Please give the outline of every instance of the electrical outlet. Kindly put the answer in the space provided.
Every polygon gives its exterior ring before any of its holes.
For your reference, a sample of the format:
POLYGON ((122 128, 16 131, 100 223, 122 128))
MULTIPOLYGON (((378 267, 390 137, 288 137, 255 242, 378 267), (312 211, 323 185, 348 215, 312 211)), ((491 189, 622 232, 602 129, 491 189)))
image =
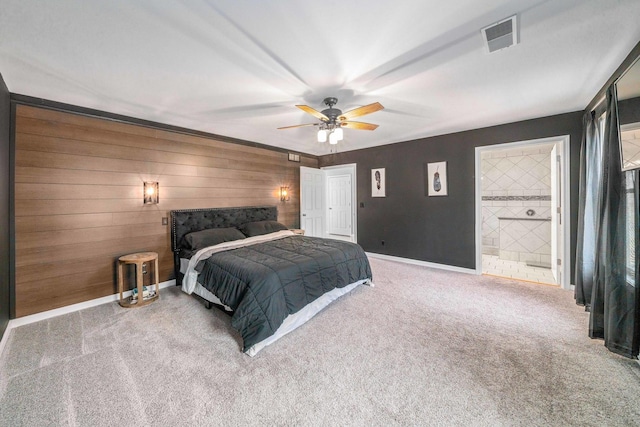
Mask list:
POLYGON ((162 217, 162 225, 168 225, 168 217, 162 217))

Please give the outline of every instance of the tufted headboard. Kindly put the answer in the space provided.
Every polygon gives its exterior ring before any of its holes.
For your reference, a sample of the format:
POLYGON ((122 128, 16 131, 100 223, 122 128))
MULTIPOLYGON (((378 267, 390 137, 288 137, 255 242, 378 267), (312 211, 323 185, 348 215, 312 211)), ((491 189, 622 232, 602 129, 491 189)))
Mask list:
POLYGON ((171 211, 171 235, 172 251, 179 251, 182 247, 182 240, 185 235, 191 232, 214 228, 236 227, 248 222, 268 220, 277 220, 277 208, 274 206, 265 206, 263 207, 216 208, 199 209, 175 210, 171 211))
POLYGON ((174 253, 174 263, 177 285, 180 281, 181 277, 179 273, 180 264, 179 253, 183 246, 183 237, 187 234, 191 232, 214 228, 236 227, 248 222, 268 220, 277 220, 277 207, 273 206, 255 207, 217 208, 174 210, 170 212, 171 218, 171 248, 174 253))

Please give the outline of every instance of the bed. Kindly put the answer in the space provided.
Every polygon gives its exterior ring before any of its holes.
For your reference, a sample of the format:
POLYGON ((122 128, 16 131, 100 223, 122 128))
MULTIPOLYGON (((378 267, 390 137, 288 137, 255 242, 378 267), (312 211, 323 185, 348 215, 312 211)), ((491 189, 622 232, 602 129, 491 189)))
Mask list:
POLYGON ((184 292, 197 295, 205 300, 208 306, 215 305, 231 315, 231 324, 242 335, 244 352, 252 357, 265 347, 305 323, 330 303, 362 284, 372 285, 371 269, 365 253, 359 245, 342 241, 304 236, 295 234, 277 221, 277 208, 273 206, 177 210, 171 211, 171 240, 176 280, 184 292))

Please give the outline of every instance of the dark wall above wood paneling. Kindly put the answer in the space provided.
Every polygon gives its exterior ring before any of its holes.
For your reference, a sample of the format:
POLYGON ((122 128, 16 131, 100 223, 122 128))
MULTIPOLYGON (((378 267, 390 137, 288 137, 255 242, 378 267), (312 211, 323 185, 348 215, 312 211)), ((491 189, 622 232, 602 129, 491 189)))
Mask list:
POLYGON ((9 321, 10 315, 10 272, 11 268, 10 257, 10 238, 11 210, 10 205, 11 183, 11 169, 10 165, 11 151, 10 131, 11 129, 11 116, 10 95, 7 87, 1 75, 0 76, 0 340, 1 340, 9 321))
POLYGON ((16 234, 16 313, 18 317, 100 297, 115 293, 115 261, 120 255, 142 251, 159 252, 161 282, 173 278, 173 261, 170 245, 169 227, 161 222, 174 209, 267 205, 277 205, 279 220, 289 227, 299 227, 299 166, 318 167, 317 157, 301 155, 301 163, 289 162, 286 152, 167 130, 25 105, 17 105, 16 116, 15 220, 16 234), (142 185, 144 181, 159 181, 160 204, 144 206, 142 202, 142 185), (281 185, 288 185, 292 191, 291 201, 280 203, 278 192, 281 185))
POLYGON ((358 219, 358 241, 366 251, 472 269, 475 269, 475 147, 558 136, 570 134, 571 170, 571 219, 572 253, 575 253, 575 227, 577 219, 577 188, 582 111, 566 114, 389 145, 368 149, 329 155, 320 158, 320 166, 357 163, 358 219), (442 161, 447 161, 448 197, 426 197, 424 186, 424 164, 442 161), (371 198, 371 170, 375 168, 386 168, 386 198, 371 198))
POLYGON ((10 291, 11 287, 10 278, 11 263, 10 262, 10 238, 11 210, 10 205, 11 183, 11 169, 10 165, 11 151, 10 133, 11 127, 11 116, 10 95, 7 87, 1 75, 0 76, 0 341, 9 323, 10 313, 10 291))

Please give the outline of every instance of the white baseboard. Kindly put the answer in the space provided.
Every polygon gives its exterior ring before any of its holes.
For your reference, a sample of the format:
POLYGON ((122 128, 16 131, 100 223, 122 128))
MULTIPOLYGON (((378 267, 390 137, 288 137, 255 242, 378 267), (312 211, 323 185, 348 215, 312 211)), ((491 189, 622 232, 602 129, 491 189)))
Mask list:
MULTIPOLYGON (((2 356, 4 348, 9 338, 10 333, 13 328, 40 321, 92 307, 108 303, 114 302, 119 300, 119 294, 114 294, 103 297, 47 311, 10 320, 1 340, 0 341, 0 357, 2 356)), ((171 286, 175 286, 176 281, 175 279, 159 283, 161 289, 166 288, 171 286)), ((122 294, 126 297, 130 296, 132 291, 128 291, 122 294)))
POLYGON ((439 269, 463 273, 469 274, 478 275, 477 270, 443 264, 435 263, 424 261, 405 258, 381 254, 366 252, 367 256, 374 258, 382 259, 416 265, 439 269))

